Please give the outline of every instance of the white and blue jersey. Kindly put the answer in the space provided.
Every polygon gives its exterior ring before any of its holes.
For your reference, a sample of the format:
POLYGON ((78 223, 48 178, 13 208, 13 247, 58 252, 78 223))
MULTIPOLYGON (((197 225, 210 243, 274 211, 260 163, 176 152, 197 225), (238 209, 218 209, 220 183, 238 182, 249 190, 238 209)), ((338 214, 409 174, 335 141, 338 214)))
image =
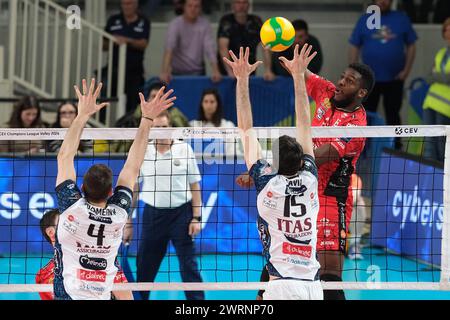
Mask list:
POLYGON ((87 202, 74 181, 68 179, 56 188, 59 209, 61 214, 59 219, 56 236, 55 253, 55 272, 54 287, 55 299, 92 300, 110 300, 115 277, 118 270, 116 258, 122 241, 123 230, 131 210, 132 192, 129 188, 119 186, 115 189, 114 193, 108 200, 105 208, 96 207, 87 202))
POLYGON ((316 256, 317 230, 317 218, 319 210, 317 169, 314 159, 308 155, 304 155, 304 168, 294 176, 288 178, 282 175, 278 175, 266 161, 260 160, 252 167, 249 173, 254 180, 257 191, 258 229, 263 246, 263 253, 266 259, 268 272, 272 276, 280 278, 290 278, 311 281, 318 280, 318 273, 320 266, 316 256))

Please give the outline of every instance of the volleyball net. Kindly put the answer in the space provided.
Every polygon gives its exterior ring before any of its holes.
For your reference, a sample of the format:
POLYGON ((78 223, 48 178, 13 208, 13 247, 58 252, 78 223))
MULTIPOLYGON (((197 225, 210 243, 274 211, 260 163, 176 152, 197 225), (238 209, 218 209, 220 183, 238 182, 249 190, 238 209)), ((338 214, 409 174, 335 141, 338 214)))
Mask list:
MULTIPOLYGON (((401 127, 361 127, 313 128, 313 137, 350 139, 360 137, 366 138, 366 144, 352 179, 354 190, 354 208, 347 241, 346 259, 342 269, 343 283, 323 283, 324 289, 367 290, 450 290, 449 182, 450 150, 446 138, 450 131, 446 126, 405 126, 401 127), (427 154, 427 148, 445 147, 445 163, 427 154), (393 151, 394 139, 400 139, 406 152, 393 151)), ((150 139, 175 139, 185 141, 194 151, 201 179, 202 213, 201 232, 195 238, 195 258, 203 283, 182 283, 180 276, 181 266, 172 240, 169 244, 154 283, 136 283, 136 260, 145 232, 153 232, 147 227, 143 229, 146 190, 139 190, 135 209, 132 214, 134 229, 132 240, 118 252, 130 283, 116 285, 116 290, 251 290, 264 289, 267 284, 259 280, 265 264, 257 228, 256 192, 254 186, 242 187, 235 182, 247 169, 243 158, 238 129, 210 128, 156 128, 151 131, 150 139)), ((57 169, 56 152, 64 137, 66 129, 0 129, 0 249, 0 292, 43 292, 52 290, 52 285, 35 285, 35 274, 52 258, 53 250, 40 231, 39 222, 44 212, 57 207, 55 188, 57 169)), ((106 164, 112 169, 115 182, 123 165, 137 129, 88 129, 84 131, 75 165, 79 186, 84 174, 91 165, 98 163, 106 164)), ((263 157, 270 162, 272 141, 283 135, 295 136, 295 128, 255 128, 263 150, 263 157)), ((301 251, 287 253, 294 260, 301 260, 301 251)), ((183 165, 181 159, 171 159, 173 166, 183 165)), ((153 177, 152 182, 157 187, 159 182, 153 177)), ((164 196, 155 191, 153 197, 164 196)), ((141 176, 141 181, 152 177, 141 176)), ((162 190, 166 195, 172 190, 162 190)))

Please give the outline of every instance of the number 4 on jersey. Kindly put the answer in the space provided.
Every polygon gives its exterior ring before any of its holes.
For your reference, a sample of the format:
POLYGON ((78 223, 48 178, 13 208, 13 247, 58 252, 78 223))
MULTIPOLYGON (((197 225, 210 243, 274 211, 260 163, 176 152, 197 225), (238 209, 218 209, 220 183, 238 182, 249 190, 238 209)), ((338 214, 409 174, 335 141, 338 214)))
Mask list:
POLYGON ((98 246, 102 246, 103 244, 103 239, 105 238, 104 233, 105 225, 103 224, 102 223, 99 227, 98 233, 96 234, 94 234, 95 229, 96 225, 92 224, 91 224, 88 229, 88 230, 87 234, 91 237, 97 238, 97 244, 98 246))

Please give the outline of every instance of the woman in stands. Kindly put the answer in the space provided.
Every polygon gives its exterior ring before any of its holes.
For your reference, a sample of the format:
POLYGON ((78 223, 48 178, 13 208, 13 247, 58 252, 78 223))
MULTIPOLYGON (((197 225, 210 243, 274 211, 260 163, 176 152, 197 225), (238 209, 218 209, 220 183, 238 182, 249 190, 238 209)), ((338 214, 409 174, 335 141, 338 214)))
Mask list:
MULTIPOLYGON (((15 105, 10 118, 6 125, 9 128, 45 128, 46 126, 41 117, 41 111, 38 100, 32 96, 25 96, 15 105)), ((11 141, 2 142, 0 146, 0 152, 22 153, 33 154, 37 153, 43 149, 43 142, 38 140, 28 141, 11 141)))
MULTIPOLYGON (((56 121, 52 126, 52 128, 69 128, 76 117, 78 113, 77 106, 70 102, 67 102, 60 104, 57 110, 57 114, 56 121)), ((63 140, 54 140, 48 142, 47 147, 47 152, 58 152, 62 144, 63 140)), ((81 152, 88 152, 92 151, 92 144, 87 141, 83 140, 80 141, 79 150, 81 152)))
MULTIPOLYGON (((212 88, 210 89, 206 89, 203 91, 198 113, 198 119, 190 121, 190 125, 193 127, 210 127, 233 128, 236 126, 232 121, 227 120, 223 118, 223 107, 222 100, 219 93, 216 89, 212 88)), ((233 155, 242 151, 241 144, 237 145, 237 149, 235 153, 235 147, 236 141, 232 139, 225 140, 226 148, 226 155, 233 155)))
POLYGON ((190 125, 193 127, 220 127, 233 128, 235 127, 234 123, 230 121, 223 118, 223 107, 222 100, 219 93, 216 89, 207 89, 203 91, 198 113, 198 119, 190 121, 190 125))

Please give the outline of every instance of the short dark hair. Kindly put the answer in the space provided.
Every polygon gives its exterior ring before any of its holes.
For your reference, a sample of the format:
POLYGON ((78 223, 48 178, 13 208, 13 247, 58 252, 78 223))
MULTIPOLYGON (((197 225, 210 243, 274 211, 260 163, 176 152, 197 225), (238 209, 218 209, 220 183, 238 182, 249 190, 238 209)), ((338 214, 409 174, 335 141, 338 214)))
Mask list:
POLYGON ((40 229, 42 234, 47 241, 52 245, 52 241, 46 232, 46 229, 50 227, 54 227, 56 228, 57 223, 57 219, 59 215, 59 210, 55 209, 51 209, 53 210, 46 211, 42 217, 40 221, 40 229))
POLYGON ((368 92, 364 100, 369 96, 373 89, 375 84, 375 76, 373 71, 368 65, 360 63, 353 63, 349 65, 349 69, 350 68, 356 71, 361 74, 362 78, 362 89, 366 89, 368 92))
POLYGON ((197 120, 204 121, 208 121, 206 118, 203 107, 203 101, 206 95, 212 95, 215 97, 217 104, 217 108, 213 116, 211 121, 214 125, 216 127, 220 127, 223 116, 223 105, 221 97, 217 89, 213 88, 209 88, 211 89, 205 89, 202 94, 199 107, 199 119, 197 120))
POLYGON ((112 184, 113 176, 111 169, 107 166, 102 164, 97 164, 92 166, 91 166, 84 176, 83 183, 83 191, 87 200, 90 201, 103 201, 107 199, 112 188, 112 184))
POLYGON ((303 149, 301 145, 297 142, 295 138, 284 135, 274 141, 272 146, 274 165, 278 170, 278 174, 287 176, 291 176, 297 174, 301 169, 303 154, 303 149))
POLYGON ((306 30, 304 31, 308 32, 308 25, 306 21, 301 19, 296 19, 298 20, 294 20, 292 23, 293 26, 296 31, 301 30, 306 30))

